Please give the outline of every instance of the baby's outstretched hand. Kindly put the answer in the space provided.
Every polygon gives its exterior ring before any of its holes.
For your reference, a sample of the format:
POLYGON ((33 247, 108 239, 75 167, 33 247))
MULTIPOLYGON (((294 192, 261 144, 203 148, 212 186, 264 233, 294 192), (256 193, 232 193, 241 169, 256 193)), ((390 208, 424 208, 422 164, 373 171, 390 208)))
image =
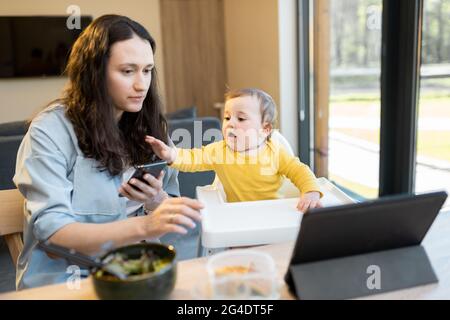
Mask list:
POLYGON ((321 197, 319 192, 310 192, 306 193, 301 197, 297 206, 297 209, 302 212, 305 213, 310 209, 323 207, 322 206, 320 202, 320 197, 321 197))
POLYGON ((174 162, 176 159, 176 152, 175 148, 172 148, 168 146, 162 141, 151 136, 146 136, 145 140, 152 148, 155 154, 161 159, 166 161, 170 164, 174 162))

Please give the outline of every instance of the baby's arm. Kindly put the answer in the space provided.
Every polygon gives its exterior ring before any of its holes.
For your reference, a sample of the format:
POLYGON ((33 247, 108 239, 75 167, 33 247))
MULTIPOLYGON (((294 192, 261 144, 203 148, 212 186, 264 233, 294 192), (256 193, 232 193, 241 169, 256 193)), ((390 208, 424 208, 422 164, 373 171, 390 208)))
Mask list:
POLYGON ((321 196, 321 192, 311 191, 313 192, 308 192, 302 195, 297 205, 297 209, 302 212, 306 213, 309 209, 318 208, 322 207, 322 205, 320 201, 321 196))
POLYGON ((213 143, 206 147, 202 147, 201 149, 181 149, 167 146, 164 142, 148 135, 145 140, 150 145, 157 156, 163 160, 167 161, 169 165, 181 171, 188 172, 210 171, 214 169, 210 159, 209 153, 212 151, 213 143))
POLYGON ((301 196, 297 206, 297 209, 302 212, 306 212, 310 209, 321 207, 320 199, 323 196, 317 183, 317 180, 314 174, 307 165, 301 163, 299 159, 290 155, 282 148, 279 153, 279 173, 289 178, 301 192, 301 196))
POLYGON ((151 136, 146 136, 145 142, 146 141, 151 146, 154 152, 161 160, 165 160, 168 164, 172 164, 176 159, 176 149, 168 146, 162 141, 151 136))

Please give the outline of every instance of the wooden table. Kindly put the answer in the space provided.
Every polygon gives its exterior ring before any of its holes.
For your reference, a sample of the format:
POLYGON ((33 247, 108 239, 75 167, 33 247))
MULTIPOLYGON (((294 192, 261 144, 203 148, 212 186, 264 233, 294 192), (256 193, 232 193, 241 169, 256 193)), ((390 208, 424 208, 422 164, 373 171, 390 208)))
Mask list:
MULTIPOLYGON (((423 243, 440 282, 436 284, 419 287, 368 297, 362 299, 450 299, 450 211, 439 215, 423 243)), ((81 281, 81 288, 78 290, 71 290, 64 284, 60 284, 25 290, 18 292, 13 292, 0 295, 0 300, 7 299, 97 299, 90 278, 81 281)), ((200 258, 178 262, 178 276, 176 286, 170 298, 175 300, 190 299, 195 299, 196 297, 193 293, 195 286, 205 281, 205 277, 207 276, 205 266, 207 258, 200 258)), ((279 274, 280 280, 284 277, 293 248, 293 243, 283 243, 255 248, 252 250, 260 250, 268 253, 274 258, 279 274)), ((281 290, 281 299, 291 299, 293 298, 289 293, 285 284, 281 290)))
MULTIPOLYGON (((78 290, 70 290, 66 284, 59 284, 24 290, 17 292, 12 292, 0 295, 0 300, 7 299, 63 299, 61 300, 70 299, 97 299, 97 297, 90 277, 81 281, 81 288, 78 290)), ((204 283, 207 276, 206 269, 206 262, 208 257, 182 261, 178 263, 177 270, 177 280, 175 288, 169 299, 182 300, 188 300, 197 298, 193 289, 200 283, 204 283)), ((254 248, 254 250, 263 251, 268 253, 274 258, 281 280, 283 278, 288 266, 290 256, 293 249, 293 243, 280 244, 254 248)), ((292 299, 292 296, 289 294, 286 285, 282 289, 282 299, 292 299)))

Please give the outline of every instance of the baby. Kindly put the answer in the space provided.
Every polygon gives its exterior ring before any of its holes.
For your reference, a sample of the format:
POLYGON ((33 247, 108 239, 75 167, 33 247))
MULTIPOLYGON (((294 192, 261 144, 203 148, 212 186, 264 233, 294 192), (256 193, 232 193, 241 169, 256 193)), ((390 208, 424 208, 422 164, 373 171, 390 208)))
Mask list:
POLYGON ((173 167, 184 172, 214 171, 223 185, 228 202, 234 202, 276 199, 284 178, 288 177, 301 192, 301 197, 296 208, 305 213, 309 208, 321 207, 320 200, 322 196, 314 175, 307 165, 300 162, 298 158, 292 156, 277 142, 270 138, 276 119, 276 106, 271 96, 261 90, 252 88, 233 91, 226 94, 223 124, 222 129, 224 140, 210 144, 199 149, 179 149, 170 147, 161 141, 151 136, 146 136, 146 142, 150 144, 156 155, 169 163, 173 167))

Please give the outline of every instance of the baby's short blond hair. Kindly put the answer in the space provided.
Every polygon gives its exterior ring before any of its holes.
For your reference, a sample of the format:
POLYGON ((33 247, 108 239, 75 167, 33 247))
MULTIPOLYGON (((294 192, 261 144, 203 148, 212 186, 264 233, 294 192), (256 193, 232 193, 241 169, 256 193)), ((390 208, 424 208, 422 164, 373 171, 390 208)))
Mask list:
POLYGON ((229 90, 225 95, 225 101, 235 98, 248 96, 257 98, 260 104, 260 109, 262 117, 262 123, 268 123, 274 128, 277 116, 277 110, 276 105, 272 97, 268 94, 262 90, 254 88, 243 88, 245 89, 229 90))

